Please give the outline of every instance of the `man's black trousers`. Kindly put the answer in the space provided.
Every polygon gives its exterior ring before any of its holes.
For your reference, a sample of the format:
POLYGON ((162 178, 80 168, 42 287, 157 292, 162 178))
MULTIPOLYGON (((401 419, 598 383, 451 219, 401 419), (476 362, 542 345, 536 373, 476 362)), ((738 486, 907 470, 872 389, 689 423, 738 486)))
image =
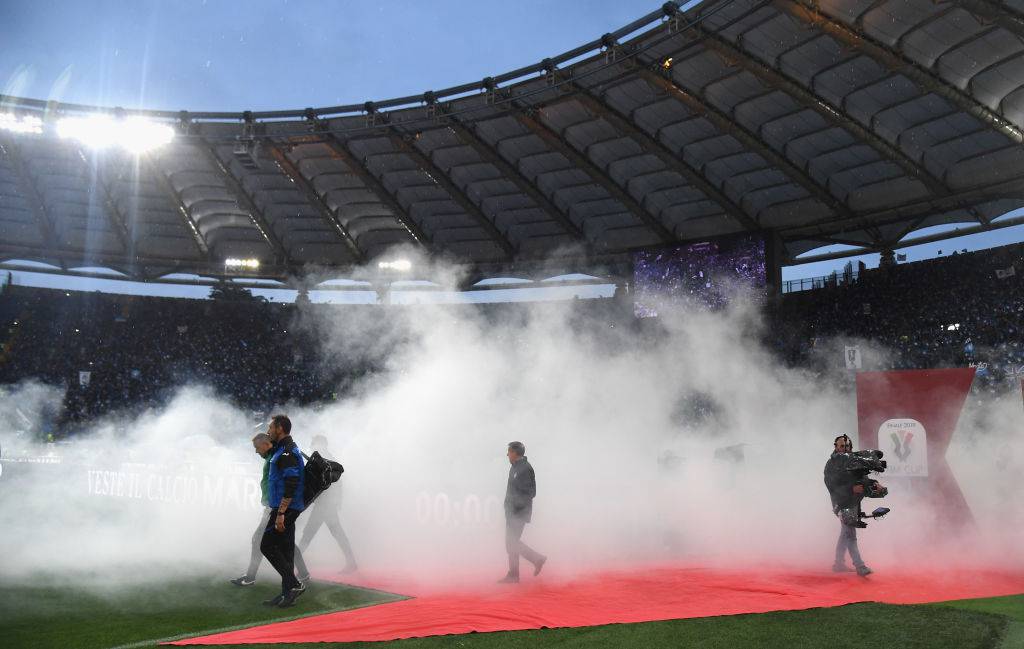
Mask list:
MULTIPOLYGON (((263 560, 261 547, 263 538, 267 525, 267 518, 271 513, 271 508, 265 506, 260 514, 251 539, 251 551, 250 562, 245 574, 248 579, 255 580, 258 569, 263 560)), ((304 580, 309 577, 309 572, 304 562, 300 548, 296 547, 294 558, 294 564, 298 572, 299 578, 304 580)))
POLYGON ((295 542, 295 524, 300 512, 293 509, 287 510, 284 519, 284 532, 278 532, 275 528, 278 510, 273 508, 263 535, 260 547, 262 553, 281 576, 282 582, 282 594, 292 589, 299 587, 300 583, 295 575, 294 566, 295 542))

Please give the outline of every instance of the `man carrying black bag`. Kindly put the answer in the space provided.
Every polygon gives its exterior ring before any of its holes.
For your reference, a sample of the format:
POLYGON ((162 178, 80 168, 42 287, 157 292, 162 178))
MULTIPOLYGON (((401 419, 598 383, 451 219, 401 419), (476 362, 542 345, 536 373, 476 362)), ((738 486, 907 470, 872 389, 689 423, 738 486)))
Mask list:
POLYGON ((267 433, 274 444, 268 474, 269 503, 271 512, 261 543, 261 551, 282 578, 282 593, 263 603, 270 606, 291 607, 306 588, 296 577, 294 569, 295 537, 295 521, 304 508, 305 467, 302 453, 290 436, 291 422, 287 416, 279 414, 272 417, 267 433))

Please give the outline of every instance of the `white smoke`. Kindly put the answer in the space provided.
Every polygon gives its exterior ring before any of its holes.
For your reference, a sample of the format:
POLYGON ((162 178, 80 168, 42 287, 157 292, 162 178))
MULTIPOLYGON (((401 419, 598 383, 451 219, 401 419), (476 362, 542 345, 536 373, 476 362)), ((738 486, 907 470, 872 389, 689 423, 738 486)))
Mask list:
MULTIPOLYGON (((471 307, 304 307, 304 326, 321 334, 329 363, 369 363, 377 368, 341 401, 304 409, 282 407, 292 418, 294 439, 308 452, 311 436, 322 433, 345 468, 341 517, 364 573, 436 585, 489 581, 505 572, 502 501, 507 473, 506 443, 521 440, 537 473, 538 495, 524 541, 550 557, 547 570, 557 576, 649 564, 779 566, 827 570, 838 530, 821 477, 835 435, 856 430, 854 393, 836 375, 784 367, 761 343, 761 315, 755 300, 740 297, 723 313, 693 311, 635 324, 590 305, 540 304, 496 314, 471 307), (715 450, 743 443, 743 462, 715 450), (675 456, 674 469, 658 459, 675 456)), ((98 422, 91 434, 64 445, 33 450, 63 456, 61 471, 19 471, 7 452, 0 482, 1 552, 19 558, 0 567, 4 579, 48 570, 133 575, 216 570, 233 577, 244 569, 257 516, 260 461, 250 449, 255 420, 209 390, 186 386, 166 407, 133 420, 98 422)), ((1007 497, 1024 461, 1018 396, 966 412, 948 456, 977 519, 977 532, 945 541, 916 502, 891 484, 892 515, 861 533, 861 551, 871 565, 907 565, 917 559, 1018 567, 1024 504, 1007 497)), ((324 529, 306 557, 315 574, 334 574, 344 562, 324 529)), ((0 401, 1 414, 23 399, 10 391, 0 401)), ((265 563, 260 576, 275 577, 265 563)))

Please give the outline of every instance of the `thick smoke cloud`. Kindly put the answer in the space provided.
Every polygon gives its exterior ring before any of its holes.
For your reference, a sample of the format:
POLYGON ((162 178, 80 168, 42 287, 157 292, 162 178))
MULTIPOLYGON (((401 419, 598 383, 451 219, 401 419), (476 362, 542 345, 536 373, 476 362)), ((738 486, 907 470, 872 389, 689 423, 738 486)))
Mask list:
MULTIPOLYGON (((488 583, 504 572, 502 499, 508 466, 504 453, 507 441, 522 440, 538 475, 538 497, 525 540, 550 556, 550 578, 663 563, 828 570, 837 529, 821 478, 834 435, 856 430, 854 394, 836 373, 786 368, 760 343, 763 324, 757 299, 739 295, 725 312, 680 312, 638 325, 574 304, 541 304, 497 315, 468 307, 386 307, 353 311, 307 307, 301 325, 320 334, 325 362, 369 364, 375 368, 343 401, 303 409, 280 406, 292 416, 295 438, 306 451, 313 434, 327 435, 332 453, 344 463, 342 519, 365 573, 438 587, 488 583)), ((26 470, 7 461, 0 480, 1 552, 20 559, 0 566, 0 578, 13 578, 57 570, 85 576, 223 572, 226 578, 242 572, 257 515, 259 462, 248 444, 258 422, 206 388, 185 386, 165 408, 130 421, 103 420, 90 435, 54 449, 41 445, 34 454, 61 453, 60 470, 26 470)), ((978 522, 969 535, 936 534, 932 513, 890 480, 890 517, 861 533, 861 551, 873 566, 1024 565, 1019 552, 1024 506, 1008 496, 1024 463, 1019 394, 966 411, 948 455, 978 522)), ((344 561, 324 529, 307 556, 315 574, 335 574, 344 561)), ((8 391, 0 402, 4 414, 27 393, 8 391)), ((273 576, 265 563, 260 576, 273 576)))

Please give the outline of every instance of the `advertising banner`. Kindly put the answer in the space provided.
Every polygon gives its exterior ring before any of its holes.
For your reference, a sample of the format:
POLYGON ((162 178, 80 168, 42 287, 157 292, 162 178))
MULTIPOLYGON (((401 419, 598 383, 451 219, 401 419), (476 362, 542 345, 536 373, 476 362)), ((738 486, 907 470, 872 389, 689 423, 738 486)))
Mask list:
POLYGON ((915 486, 932 504, 942 523, 961 525, 972 521, 972 515, 946 459, 946 454, 975 375, 975 368, 955 368, 950 369, 861 372, 856 376, 858 428, 861 448, 876 448, 883 451, 889 467, 881 479, 904 479, 916 482, 915 486))

